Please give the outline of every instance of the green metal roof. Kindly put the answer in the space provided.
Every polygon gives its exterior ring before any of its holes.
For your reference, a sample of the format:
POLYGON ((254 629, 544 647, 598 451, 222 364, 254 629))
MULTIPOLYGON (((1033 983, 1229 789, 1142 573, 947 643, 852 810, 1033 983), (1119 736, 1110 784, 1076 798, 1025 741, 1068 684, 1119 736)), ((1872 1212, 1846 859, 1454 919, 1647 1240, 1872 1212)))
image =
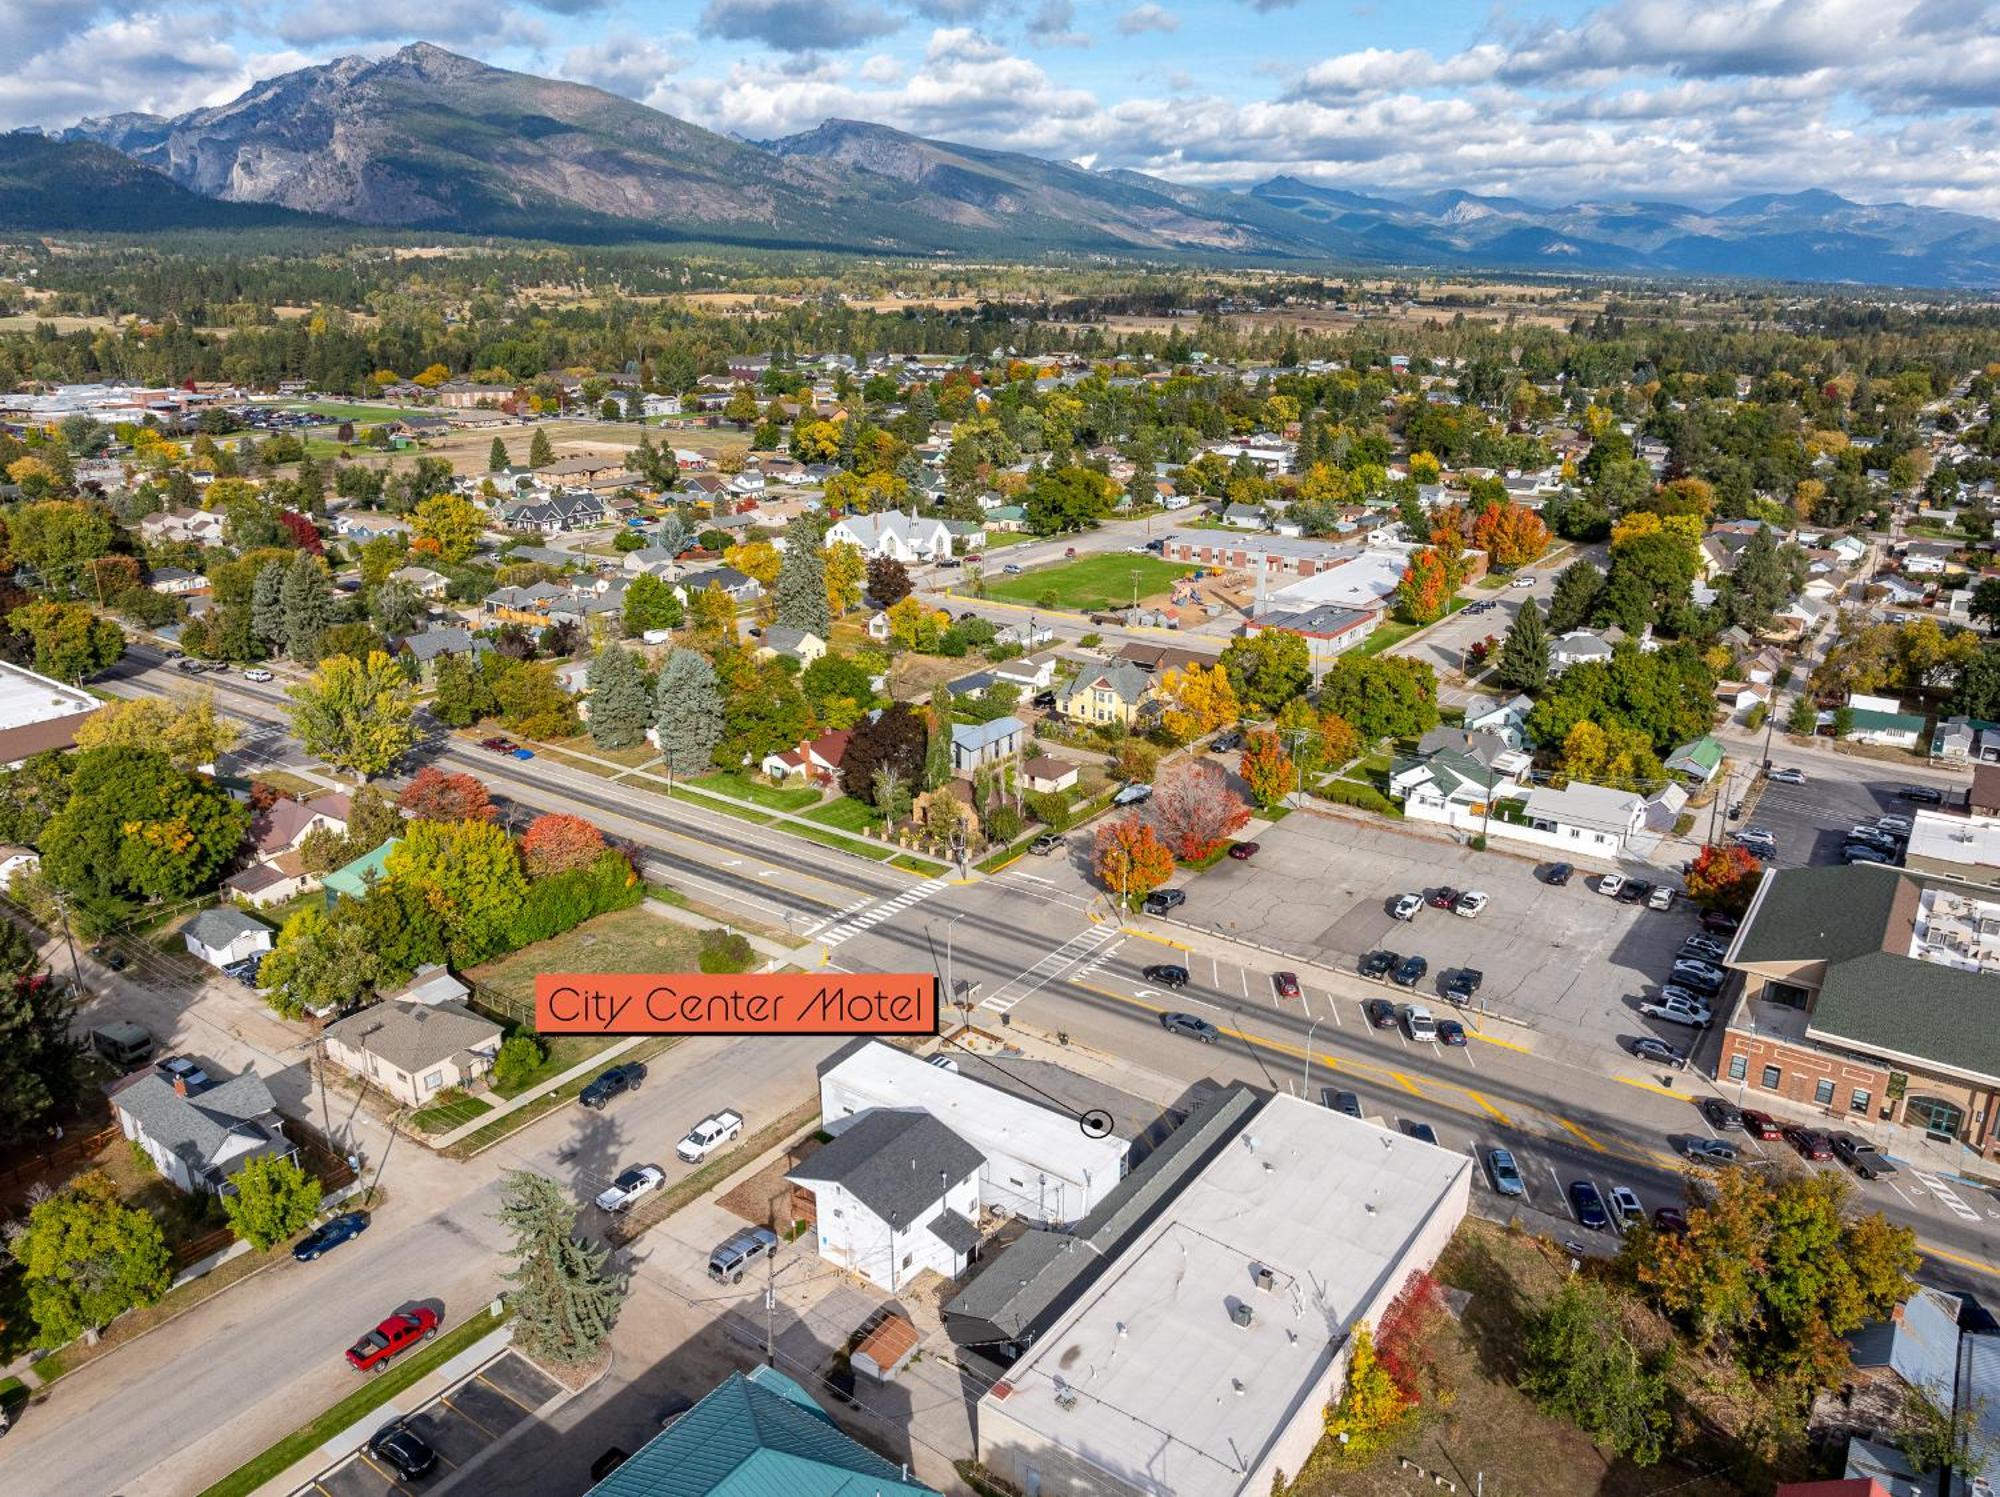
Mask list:
POLYGON ((1891 911, 1900 889, 1901 876, 1895 869, 1857 865, 1770 870, 1766 873, 1732 958, 1736 963, 1841 961, 1882 950, 1891 911))
POLYGON ((768 1367, 757 1367, 747 1376, 735 1373, 589 1491, 589 1497, 939 1497, 935 1490, 910 1479, 901 1469, 842 1433, 799 1383, 768 1367))
POLYGON ((390 838, 377 848, 326 875, 323 880, 323 887, 334 894, 360 898, 364 897, 372 880, 379 880, 384 877, 386 863, 391 852, 401 841, 397 838, 390 838))
POLYGON ((1665 762, 1664 767, 1671 770, 1684 766, 1711 777, 1724 758, 1724 747, 1713 735, 1707 735, 1675 748, 1665 762))
POLYGON ((1926 725, 1926 718, 1920 715, 1883 712, 1870 709, 1850 709, 1852 729, 1863 730, 1892 729, 1920 733, 1926 725))

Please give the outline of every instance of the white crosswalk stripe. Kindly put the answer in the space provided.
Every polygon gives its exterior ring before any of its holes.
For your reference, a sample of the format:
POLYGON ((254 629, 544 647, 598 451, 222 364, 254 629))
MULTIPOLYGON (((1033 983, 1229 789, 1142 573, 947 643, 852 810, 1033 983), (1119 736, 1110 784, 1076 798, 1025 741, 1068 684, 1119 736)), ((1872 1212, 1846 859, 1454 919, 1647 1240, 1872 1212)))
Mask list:
POLYGON ((1919 1172, 1913 1172, 1914 1178, 1919 1182, 1942 1204, 1962 1219, 1975 1221, 1980 1219, 1978 1212, 1966 1202, 1942 1180, 1935 1176, 1919 1172))
POLYGON ((1034 965, 1011 979, 979 1005, 981 1009, 1004 1014, 1071 966, 1094 956, 1108 943, 1121 938, 1116 926, 1096 925, 1079 933, 1046 955, 1034 965))
POLYGON ((893 918, 920 902, 951 886, 949 879, 929 879, 894 897, 869 907, 866 900, 849 906, 811 934, 812 939, 829 948, 866 931, 879 923, 893 918))

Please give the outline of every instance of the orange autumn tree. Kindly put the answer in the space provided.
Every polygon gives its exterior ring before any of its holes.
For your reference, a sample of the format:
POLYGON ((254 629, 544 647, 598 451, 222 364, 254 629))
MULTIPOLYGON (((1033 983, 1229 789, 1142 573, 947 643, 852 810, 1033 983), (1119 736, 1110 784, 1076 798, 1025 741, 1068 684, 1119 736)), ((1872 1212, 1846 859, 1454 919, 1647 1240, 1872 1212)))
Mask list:
POLYGON ((1248 735, 1240 757, 1240 772, 1258 805, 1266 809, 1276 806, 1298 786, 1298 771, 1275 731, 1257 731, 1248 735))
POLYGON ((1746 909, 1762 876, 1763 866, 1747 849, 1733 845, 1705 847, 1697 855, 1684 878, 1687 896, 1701 906, 1738 914, 1746 909))
POLYGON ((1444 569, 1448 591, 1456 588, 1464 579, 1468 545, 1466 537, 1468 528, 1466 510, 1460 505, 1454 504, 1437 508, 1431 515, 1430 545, 1444 569))
POLYGON ((1472 523, 1472 543, 1487 553, 1492 567, 1511 569, 1526 564, 1541 554, 1550 539, 1547 527, 1538 514, 1516 502, 1490 504, 1472 523))
POLYGON ((1443 617, 1452 591, 1448 565, 1434 548, 1415 552, 1402 575, 1396 591, 1397 605, 1404 618, 1413 623, 1428 624, 1443 617))
POLYGON ((1158 839, 1152 827, 1132 815, 1101 825, 1096 834, 1094 860, 1097 877, 1109 891, 1120 896, 1129 906, 1162 886, 1175 870, 1174 854, 1158 839))
POLYGON ((538 878, 593 865, 606 849, 606 842, 601 832, 594 824, 573 815, 553 813, 536 817, 522 837, 519 849, 529 876, 538 878))

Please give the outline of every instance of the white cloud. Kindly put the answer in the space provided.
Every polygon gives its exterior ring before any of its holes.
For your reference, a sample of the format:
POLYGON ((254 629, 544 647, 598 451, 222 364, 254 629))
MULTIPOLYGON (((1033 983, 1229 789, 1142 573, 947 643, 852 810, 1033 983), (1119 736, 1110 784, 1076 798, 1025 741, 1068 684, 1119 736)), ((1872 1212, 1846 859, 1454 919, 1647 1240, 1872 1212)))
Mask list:
POLYGON ((647 100, 670 75, 681 70, 685 62, 651 40, 616 34, 598 42, 571 48, 562 56, 560 75, 642 101, 647 100))
POLYGON ((899 30, 905 21, 866 0, 708 0, 699 24, 703 35, 715 38, 756 41, 778 51, 798 53, 851 47, 899 30))
POLYGON ((1041 47, 1090 47, 1092 38, 1075 28, 1075 6, 1072 0, 1042 0, 1027 24, 1027 37, 1041 47))
POLYGON ((1179 16, 1150 1, 1130 8, 1118 20, 1118 30, 1122 35, 1133 36, 1149 32, 1172 33, 1181 29, 1179 16))

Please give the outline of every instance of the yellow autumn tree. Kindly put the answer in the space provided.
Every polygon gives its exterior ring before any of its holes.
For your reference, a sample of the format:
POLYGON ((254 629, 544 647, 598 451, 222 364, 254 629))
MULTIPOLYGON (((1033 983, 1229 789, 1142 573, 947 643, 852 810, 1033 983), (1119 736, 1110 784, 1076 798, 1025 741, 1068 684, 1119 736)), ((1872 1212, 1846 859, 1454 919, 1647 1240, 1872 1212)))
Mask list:
POLYGON ((1240 704, 1227 672, 1219 664, 1207 669, 1197 665, 1168 671, 1162 684, 1169 705, 1162 715, 1162 726, 1181 744, 1232 727, 1240 718, 1240 704))
POLYGON ((826 548, 824 562, 824 584, 830 612, 837 617, 858 605, 863 597, 867 563, 859 548, 851 542, 838 542, 826 548))
POLYGON ((903 598, 888 610, 888 620, 892 639, 903 648, 929 651, 935 648, 949 620, 949 615, 926 606, 913 595, 903 598))
POLYGON ((731 546, 725 550, 723 559, 726 564, 756 581, 768 591, 775 585, 783 560, 773 545, 768 541, 758 540, 731 546))
POLYGON ((1370 1327, 1362 1321, 1352 1331, 1346 1380, 1339 1400, 1327 1409, 1325 1419, 1326 1432, 1339 1442, 1341 1454, 1350 1459, 1367 1459, 1380 1450, 1404 1420, 1412 1406, 1399 1389, 1378 1356, 1370 1327))

